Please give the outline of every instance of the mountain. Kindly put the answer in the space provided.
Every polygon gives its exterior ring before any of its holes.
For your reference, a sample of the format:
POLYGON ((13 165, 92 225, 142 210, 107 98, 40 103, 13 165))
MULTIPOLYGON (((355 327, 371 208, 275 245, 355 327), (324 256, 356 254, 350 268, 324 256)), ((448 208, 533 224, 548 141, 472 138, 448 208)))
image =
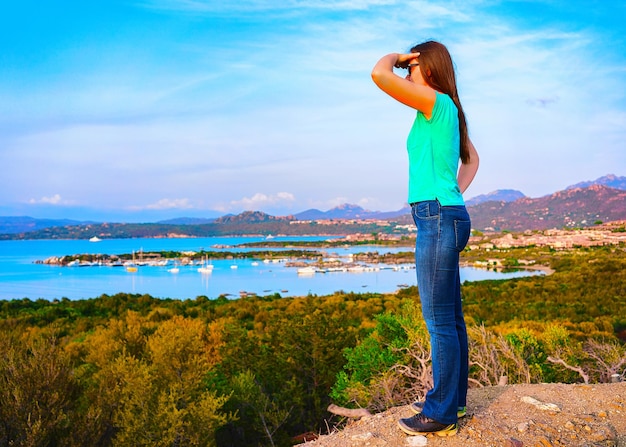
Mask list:
POLYGON ((159 224, 174 225, 199 225, 211 223, 215 221, 215 218, 210 219, 206 218, 184 217, 179 217, 181 218, 176 218, 155 222, 159 224))
POLYGON ((214 223, 219 224, 227 224, 250 223, 261 223, 296 220, 294 216, 272 216, 260 211, 246 211, 237 215, 229 215, 218 218, 214 220, 214 223))
POLYGON ((176 208, 156 209, 122 209, 105 207, 99 208, 88 206, 18 203, 0 203, 0 220, 4 216, 32 216, 36 219, 85 221, 96 222, 152 223, 161 221, 180 218, 183 212, 183 217, 207 219, 220 217, 223 213, 208 209, 190 209, 182 211, 176 208))
MULTIPOLYGON (((485 202, 496 201, 513 202, 521 198, 527 197, 522 192, 510 189, 501 189, 490 193, 477 196, 465 201, 467 206, 474 206, 485 202)), ((567 187, 566 189, 571 189, 586 188, 595 185, 602 185, 621 190, 626 190, 626 177, 609 174, 594 180, 581 182, 567 187)))
POLYGON ((294 215, 295 219, 304 221, 309 220, 351 219, 390 219, 410 213, 410 208, 407 206, 397 211, 383 212, 366 210, 357 205, 349 204, 343 204, 325 212, 315 209, 310 209, 294 215))
POLYGON ((588 187, 592 185, 604 185, 613 188, 619 189, 626 190, 626 177, 609 174, 603 177, 597 179, 593 181, 584 181, 568 187, 566 189, 584 188, 588 187))
MULTIPOLYGON (((475 197, 467 201, 474 228, 482 230, 488 229, 517 231, 590 226, 599 221, 626 220, 626 177, 608 175, 591 182, 582 182, 554 194, 538 198, 528 198, 518 191, 506 189, 475 197)), ((346 204, 324 211, 310 209, 294 215, 275 217, 260 211, 247 211, 237 215, 226 215, 216 218, 188 216, 157 221, 134 226, 140 229, 138 234, 158 235, 169 234, 174 226, 177 234, 201 235, 205 233, 208 226, 219 226, 219 234, 224 235, 227 231, 236 229, 241 234, 256 233, 255 223, 269 226, 267 231, 277 234, 279 229, 293 221, 346 220, 360 219, 391 220, 399 224, 410 224, 412 220, 408 206, 396 211, 384 212, 366 210, 354 204, 346 204)), ((95 223, 68 219, 38 219, 24 216, 16 217, 0 217, 0 234, 15 235, 34 232, 57 227, 84 226, 95 223)), ((51 231, 29 236, 47 238, 53 233, 58 235, 63 232, 51 231)))
POLYGON ((512 202, 521 198, 526 197, 522 192, 516 190, 508 189, 502 189, 486 194, 477 196, 470 199, 466 201, 466 205, 469 206, 477 205, 481 203, 492 201, 497 201, 512 202))
POLYGON ((522 198, 512 202, 485 202, 468 208, 474 228, 482 230, 508 230, 513 231, 540 230, 554 228, 570 228, 591 226, 598 222, 626 220, 626 191, 601 185, 594 185, 584 188, 572 188, 539 198, 522 198))
POLYGON ((64 226, 89 224, 93 222, 88 222, 65 219, 37 219, 26 216, 11 216, 7 217, 0 217, 0 233, 9 234, 23 233, 53 227, 59 227, 64 226))

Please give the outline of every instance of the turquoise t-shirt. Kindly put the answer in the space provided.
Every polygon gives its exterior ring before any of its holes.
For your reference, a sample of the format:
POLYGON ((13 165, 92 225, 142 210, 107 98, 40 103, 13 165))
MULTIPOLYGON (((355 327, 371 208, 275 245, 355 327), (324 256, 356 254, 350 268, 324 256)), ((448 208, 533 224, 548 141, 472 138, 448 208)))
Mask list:
POLYGON ((436 98, 432 113, 431 119, 427 120, 423 113, 418 111, 407 140, 407 148, 409 159, 409 190, 408 203, 437 199, 442 206, 464 205, 464 201, 457 182, 457 175, 460 157, 460 140, 458 116, 458 111, 455 104, 448 95, 436 91, 436 98))

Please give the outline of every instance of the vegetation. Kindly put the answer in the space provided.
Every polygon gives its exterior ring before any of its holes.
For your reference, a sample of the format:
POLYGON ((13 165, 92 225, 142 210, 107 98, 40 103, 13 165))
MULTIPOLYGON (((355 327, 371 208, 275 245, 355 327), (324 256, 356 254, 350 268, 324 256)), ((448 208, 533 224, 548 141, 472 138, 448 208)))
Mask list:
MULTIPOLYGON (((376 411, 420 397, 430 384, 428 337, 421 320, 416 288, 411 287, 392 294, 357 294, 336 292, 333 296, 290 298, 275 295, 234 300, 199 297, 193 300, 156 299, 150 296, 122 294, 75 301, 18 300, 0 301, 0 445, 127 446, 291 446, 296 436, 306 432, 322 432, 340 422, 325 410, 331 402, 345 406, 365 406, 376 411)), ((524 277, 511 280, 464 283, 462 288, 470 338, 471 380, 474 386, 495 385, 506 377, 509 383, 544 382, 607 382, 614 375, 626 376, 626 265, 623 246, 564 251, 531 248, 518 251, 463 254, 470 259, 515 259, 532 254, 556 270, 552 275, 524 277)))
POLYGON ((254 235, 266 236, 275 234, 299 236, 315 235, 341 235, 358 233, 367 234, 377 233, 389 234, 395 232, 395 222, 383 223, 366 222, 358 223, 352 223, 340 220, 328 225, 323 225, 313 222, 290 224, 290 220, 282 219, 264 222, 246 221, 222 223, 192 224, 130 223, 109 223, 82 225, 70 225, 58 227, 52 227, 21 233, 0 234, 0 240, 43 239, 88 239, 94 236, 111 239, 122 238, 137 238, 178 237, 182 236, 191 237, 247 236, 254 235))

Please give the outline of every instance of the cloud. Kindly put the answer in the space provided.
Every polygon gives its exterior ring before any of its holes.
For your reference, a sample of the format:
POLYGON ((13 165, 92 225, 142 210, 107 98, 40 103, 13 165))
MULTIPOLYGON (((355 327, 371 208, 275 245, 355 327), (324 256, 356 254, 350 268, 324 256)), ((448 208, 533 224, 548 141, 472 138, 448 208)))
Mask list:
MULTIPOLYGON (((407 170, 406 138, 414 113, 380 93, 368 76, 377 58, 391 51, 404 51, 417 41, 432 38, 449 46, 458 69, 459 91, 469 120, 470 134, 481 155, 481 168, 468 197, 504 188, 520 189, 534 197, 585 179, 623 171, 625 164, 624 62, 620 29, 588 20, 589 11, 548 1, 526 2, 358 0, 246 0, 220 3, 213 0, 139 0, 140 8, 132 33, 91 33, 103 41, 74 38, 85 43, 78 52, 66 47, 66 36, 44 51, 40 66, 0 70, 0 167, 0 202, 29 202, 61 206, 69 196, 79 204, 141 210, 218 210, 229 213, 258 208, 272 214, 294 214, 306 208, 328 209, 347 202, 375 210, 399 209, 406 197, 407 170), (525 14, 529 9, 547 12, 540 22, 525 14), (155 23, 161 19, 168 23, 165 34, 155 23), (292 191, 288 193, 261 193, 257 191, 292 191), (51 79, 61 65, 66 70, 51 79), (597 52, 597 42, 603 42, 603 51, 597 52)), ((614 5, 597 10, 615 16, 614 5)))
POLYGON ((230 207, 233 209, 255 210, 269 207, 282 206, 295 202, 295 197, 292 193, 284 192, 278 192, 280 193, 267 195, 262 193, 257 193, 249 198, 245 197, 240 200, 230 202, 230 207))
POLYGON ((148 0, 144 2, 145 7, 161 10, 214 14, 245 14, 271 11, 275 12, 282 11, 288 12, 296 10, 321 10, 342 11, 363 10, 375 6, 390 6, 396 4, 396 0, 344 0, 340 1, 332 0, 293 0, 277 2, 273 0, 242 0, 235 2, 217 2, 213 0, 148 0))
POLYGON ((137 210, 145 209, 148 210, 185 209, 186 210, 195 208, 189 199, 185 198, 179 199, 174 199, 164 198, 159 200, 155 203, 144 206, 138 206, 130 207, 130 209, 137 210))
POLYGON ((27 202, 32 205, 42 204, 51 205, 70 205, 74 202, 67 200, 63 200, 60 194, 55 194, 50 197, 42 197, 39 199, 32 198, 27 202))

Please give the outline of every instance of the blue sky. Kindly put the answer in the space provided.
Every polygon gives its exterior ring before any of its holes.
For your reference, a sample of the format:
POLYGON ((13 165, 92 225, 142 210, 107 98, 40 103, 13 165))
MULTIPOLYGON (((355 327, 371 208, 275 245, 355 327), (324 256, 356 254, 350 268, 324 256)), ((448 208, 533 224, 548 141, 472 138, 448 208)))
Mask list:
POLYGON ((0 24, 0 214, 45 217, 150 219, 177 216, 214 216, 256 209, 278 216, 314 208, 325 210, 347 202, 370 210, 391 211, 405 206, 407 183, 406 137, 415 113, 379 92, 369 77, 372 66, 384 53, 405 51, 420 40, 437 39, 449 47, 458 70, 459 92, 469 121, 470 133, 482 159, 479 173, 466 198, 500 189, 515 189, 535 198, 608 174, 626 175, 626 7, 623 1, 580 1, 562 0, 510 1, 483 0, 431 1, 361 0, 239 0, 235 2, 192 0, 110 0, 106 2, 20 0, 3 6, 0 24))

